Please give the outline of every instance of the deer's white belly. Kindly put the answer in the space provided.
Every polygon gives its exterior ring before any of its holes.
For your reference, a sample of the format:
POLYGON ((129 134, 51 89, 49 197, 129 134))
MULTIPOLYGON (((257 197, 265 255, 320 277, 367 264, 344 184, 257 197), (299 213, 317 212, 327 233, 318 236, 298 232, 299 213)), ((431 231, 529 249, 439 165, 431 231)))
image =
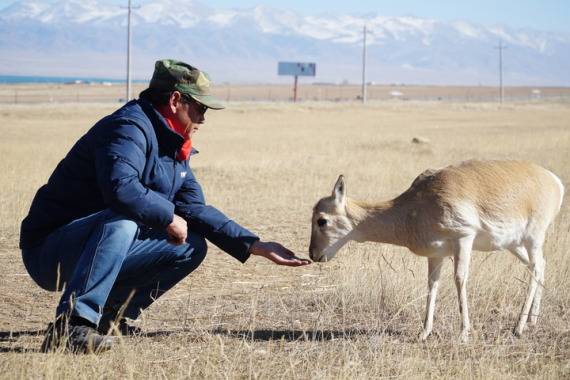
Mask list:
MULTIPOLYGON (((526 224, 521 220, 513 220, 509 221, 496 221, 492 223, 481 223, 476 229, 471 226, 468 228, 462 228, 463 233, 467 234, 471 233, 474 235, 473 244, 473 249, 480 251, 491 251, 505 249, 510 246, 521 244, 524 235, 526 224)), ((456 239, 441 236, 428 241, 424 246, 413 249, 414 253, 422 256, 431 257, 444 257, 452 255, 456 239)))
POLYGON ((520 245, 524 235, 526 224, 521 220, 512 219, 514 220, 502 221, 495 221, 491 223, 482 223, 483 225, 481 229, 477 231, 473 244, 473 249, 481 251, 489 251, 503 249, 513 245, 520 245))
POLYGON ((455 210, 459 218, 456 225, 454 226, 456 230, 474 234, 473 249, 481 251, 490 251, 504 249, 513 245, 519 245, 523 238, 528 221, 526 219, 506 216, 499 218, 488 219, 482 218, 473 205, 467 201, 456 205, 455 210))

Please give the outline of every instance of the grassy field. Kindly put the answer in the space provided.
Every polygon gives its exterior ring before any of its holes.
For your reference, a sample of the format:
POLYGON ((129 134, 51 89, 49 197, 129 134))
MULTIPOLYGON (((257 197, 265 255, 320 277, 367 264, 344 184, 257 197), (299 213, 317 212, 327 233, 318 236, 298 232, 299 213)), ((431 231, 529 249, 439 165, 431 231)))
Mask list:
MULTIPOLYGON (((26 274, 17 245, 19 224, 27 212, 32 197, 76 139, 101 117, 115 109, 109 104, 71 104, 63 105, 2 105, 0 114, 0 267, 0 378, 283 378, 287 379, 434 378, 566 378, 570 376, 570 206, 566 200, 546 240, 546 284, 540 324, 519 339, 511 334, 526 293, 528 272, 510 253, 474 253, 469 286, 470 314, 473 326, 472 342, 459 344, 459 318, 451 261, 444 266, 433 334, 426 343, 419 343, 427 288, 427 262, 403 249, 385 245, 351 243, 331 262, 299 268, 282 268, 254 256, 244 266, 211 245, 206 261, 199 269, 151 307, 136 324, 146 332, 143 336, 123 339, 115 350, 99 355, 42 354, 38 352, 46 324, 51 320, 59 295, 41 290, 26 274)), ((329 193, 339 173, 345 175, 349 197, 377 201, 400 194, 421 171, 471 158, 522 159, 535 161, 559 175, 568 190, 570 184, 570 107, 569 103, 495 104, 422 103, 385 101, 363 105, 347 103, 260 104, 234 103, 224 111, 206 113, 207 122, 196 135, 194 144, 201 152, 192 158, 192 165, 203 186, 207 201, 264 238, 281 242, 307 258, 311 209, 317 199, 329 193), (410 143, 415 136, 430 141, 422 144, 410 143)))

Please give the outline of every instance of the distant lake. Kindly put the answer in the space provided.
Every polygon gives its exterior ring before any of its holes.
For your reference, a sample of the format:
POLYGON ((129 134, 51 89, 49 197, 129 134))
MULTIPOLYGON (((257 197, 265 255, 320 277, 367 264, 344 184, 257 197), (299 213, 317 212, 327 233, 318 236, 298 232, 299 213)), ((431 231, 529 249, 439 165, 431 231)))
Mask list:
MULTIPOLYGON (((103 83, 120 84, 127 82, 123 79, 111 79, 87 77, 58 77, 36 76, 22 76, 0 75, 0 84, 35 84, 39 83, 44 84, 54 84, 77 83, 92 83, 99 84, 103 83)), ((132 83, 148 83, 148 80, 132 80, 132 83)))

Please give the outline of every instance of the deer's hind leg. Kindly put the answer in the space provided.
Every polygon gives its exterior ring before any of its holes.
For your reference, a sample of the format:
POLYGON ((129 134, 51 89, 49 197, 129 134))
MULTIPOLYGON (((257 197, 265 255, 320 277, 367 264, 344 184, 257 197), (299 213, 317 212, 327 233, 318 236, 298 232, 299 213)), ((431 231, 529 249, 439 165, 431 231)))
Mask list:
POLYGON ((522 245, 516 245, 508 248, 510 252, 522 262, 525 266, 529 266, 529 257, 526 248, 522 245))
POLYGON ((455 243, 453 255, 454 259, 455 282, 458 294, 459 302, 459 308, 462 320, 462 329, 460 337, 461 341, 465 342, 469 341, 470 323, 468 311, 467 290, 467 283, 469 272, 469 268, 471 256, 474 237, 473 234, 459 238, 455 243))
POLYGON ((538 284, 532 304, 529 316, 528 317, 528 326, 536 326, 540 312, 540 308, 542 296, 544 288, 545 276, 545 271, 546 261, 541 254, 542 264, 539 271, 538 284))
POLYGON ((543 239, 534 239, 524 243, 528 254, 529 261, 528 266, 531 273, 526 299, 523 305, 515 331, 516 336, 520 336, 524 330, 528 320, 532 325, 536 324, 538 316, 542 294, 542 288, 544 279, 545 263, 542 250, 543 239))

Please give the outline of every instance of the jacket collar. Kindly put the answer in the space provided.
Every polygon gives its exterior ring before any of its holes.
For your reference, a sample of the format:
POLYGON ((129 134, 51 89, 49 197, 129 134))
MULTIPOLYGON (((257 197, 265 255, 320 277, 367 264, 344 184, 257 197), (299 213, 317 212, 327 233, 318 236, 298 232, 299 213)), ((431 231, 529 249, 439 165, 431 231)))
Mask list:
MULTIPOLYGON (((184 138, 177 133, 171 130, 163 116, 153 107, 151 103, 143 99, 139 99, 138 102, 145 113, 150 120, 155 131, 160 149, 172 157, 175 157, 177 152, 182 146, 184 142, 184 138)), ((191 152, 194 153, 194 148, 191 152)))

